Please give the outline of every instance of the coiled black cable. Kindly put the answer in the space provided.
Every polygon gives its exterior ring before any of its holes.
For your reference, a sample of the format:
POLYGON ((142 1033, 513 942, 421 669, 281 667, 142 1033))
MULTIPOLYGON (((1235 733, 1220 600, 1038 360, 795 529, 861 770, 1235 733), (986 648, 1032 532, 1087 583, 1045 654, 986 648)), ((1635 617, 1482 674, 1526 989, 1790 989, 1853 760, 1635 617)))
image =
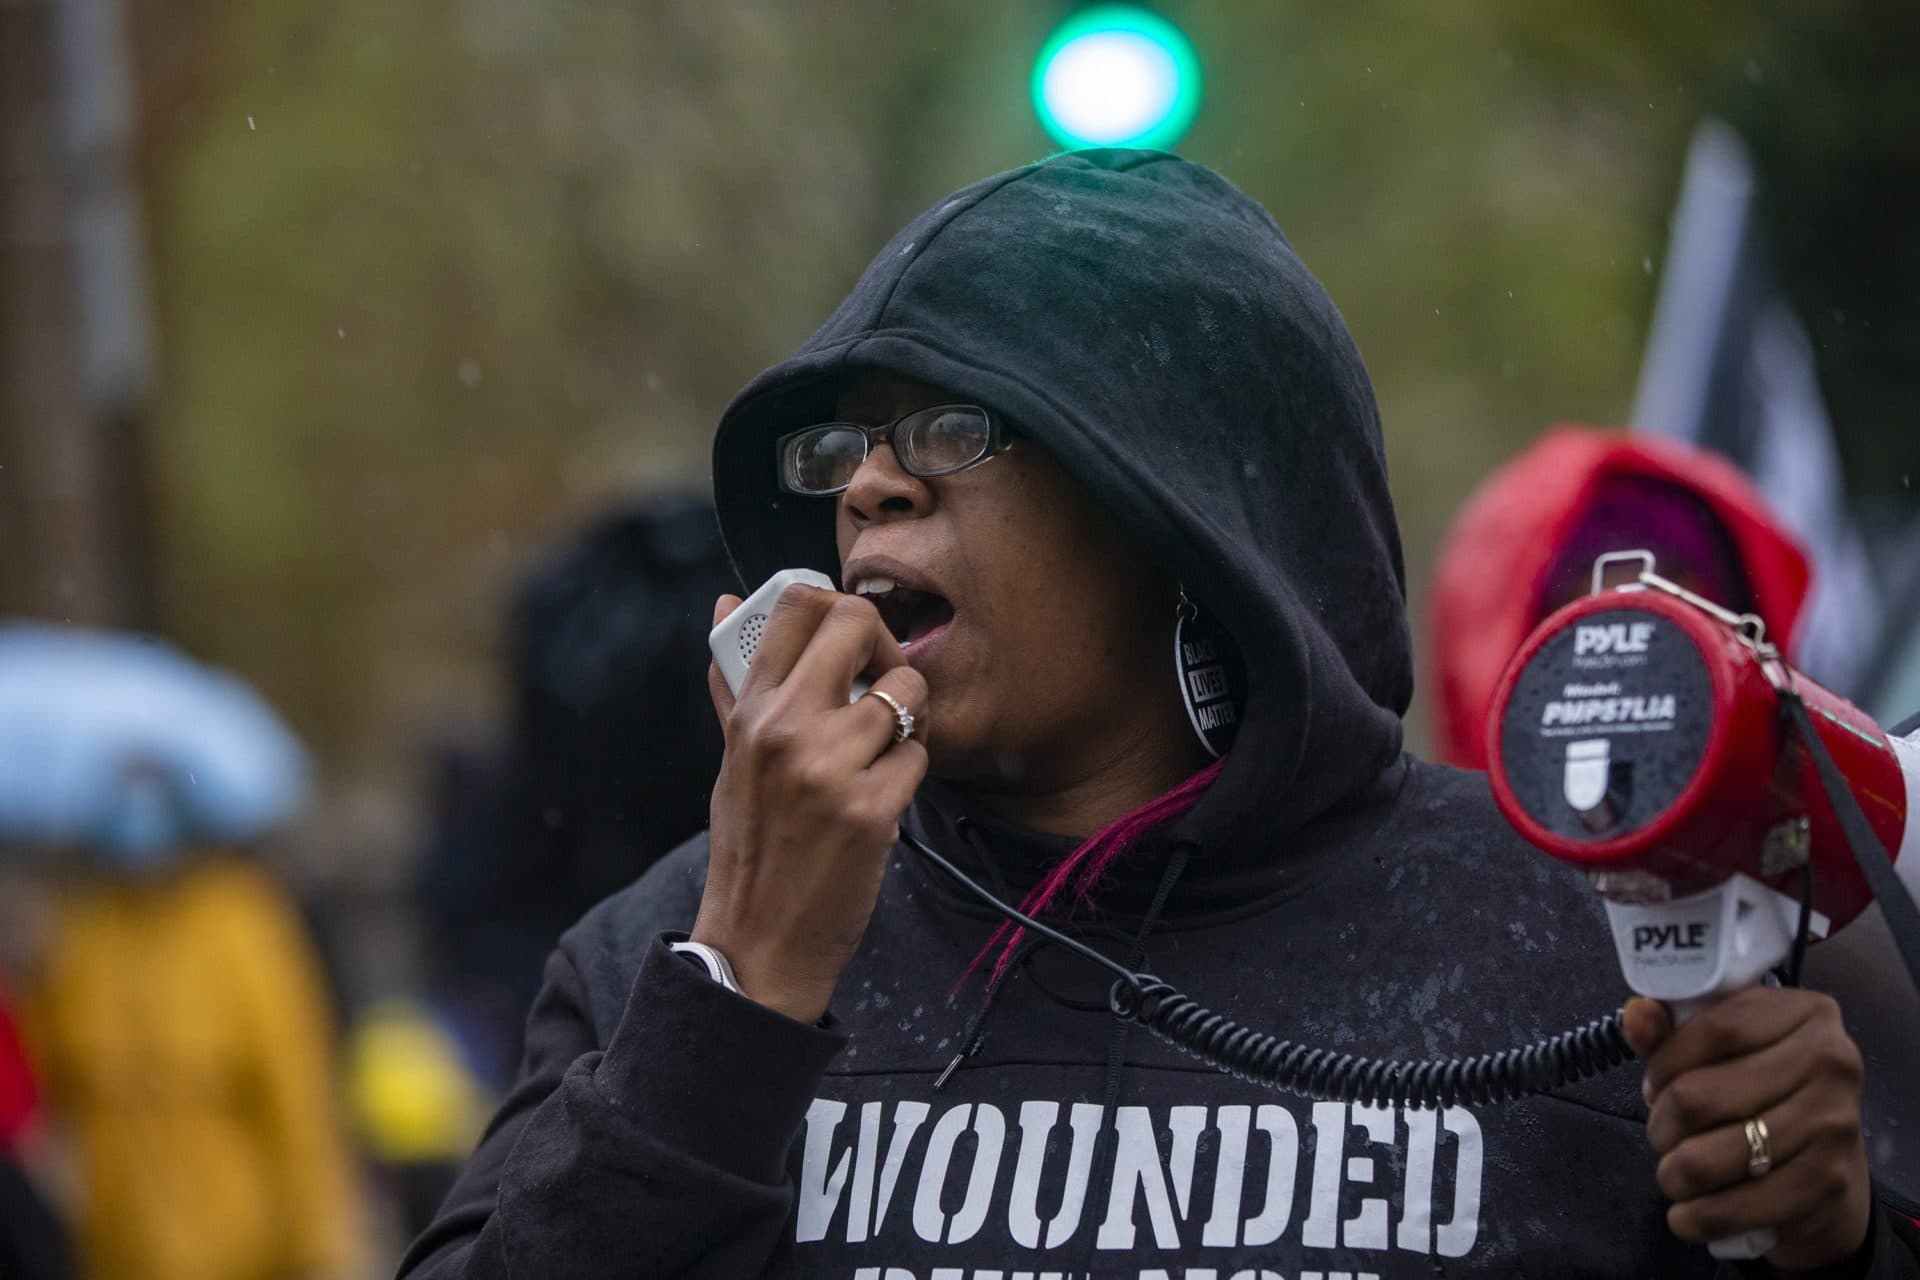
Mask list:
POLYGON ((1310 1097, 1358 1103, 1429 1107, 1492 1103, 1548 1092, 1619 1067, 1634 1057, 1624 1038, 1620 1011, 1527 1046, 1464 1058, 1443 1058, 1413 1061, 1372 1058, 1305 1046, 1282 1037, 1254 1030, 1205 1007, 1152 975, 1135 975, 1135 982, 1116 981, 1109 996, 1115 1016, 1133 1019, 1162 1039, 1216 1069, 1257 1084, 1310 1097))
POLYGON ((1159 1038, 1216 1069, 1249 1082, 1318 1099, 1423 1107, 1492 1103, 1545 1093, 1617 1068, 1635 1057, 1624 1038, 1620 1010, 1527 1046, 1469 1057, 1412 1061, 1371 1058, 1310 1047, 1248 1027, 1212 1011, 1155 976, 1134 972, 1102 953, 1007 904, 903 828, 902 840, 992 909, 1117 975, 1108 1000, 1114 1016, 1137 1022, 1159 1038))

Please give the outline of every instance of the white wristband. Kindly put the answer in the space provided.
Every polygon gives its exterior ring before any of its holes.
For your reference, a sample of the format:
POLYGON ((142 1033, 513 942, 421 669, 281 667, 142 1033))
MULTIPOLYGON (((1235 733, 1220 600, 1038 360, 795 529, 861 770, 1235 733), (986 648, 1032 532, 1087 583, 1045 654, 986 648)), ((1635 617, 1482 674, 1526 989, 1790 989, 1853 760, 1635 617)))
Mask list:
POLYGON ((671 952, 694 958, 707 972, 712 980, 733 993, 745 995, 730 964, 723 954, 709 945, 692 941, 675 941, 668 944, 671 952))

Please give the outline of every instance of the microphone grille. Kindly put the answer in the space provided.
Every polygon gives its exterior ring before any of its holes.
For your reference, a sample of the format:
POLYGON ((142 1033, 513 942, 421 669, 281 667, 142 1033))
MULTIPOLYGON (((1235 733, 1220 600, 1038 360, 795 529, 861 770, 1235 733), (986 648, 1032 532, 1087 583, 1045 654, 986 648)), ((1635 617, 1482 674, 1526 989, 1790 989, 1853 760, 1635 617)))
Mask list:
POLYGON ((742 662, 751 664, 767 620, 767 614, 754 614, 745 620, 738 634, 738 646, 742 662))

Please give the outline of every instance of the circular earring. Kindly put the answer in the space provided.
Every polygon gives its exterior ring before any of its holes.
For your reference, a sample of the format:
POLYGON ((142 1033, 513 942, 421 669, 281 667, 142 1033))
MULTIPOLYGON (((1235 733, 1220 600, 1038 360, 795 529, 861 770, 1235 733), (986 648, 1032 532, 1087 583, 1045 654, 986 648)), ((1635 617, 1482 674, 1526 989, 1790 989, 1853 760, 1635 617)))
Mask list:
POLYGON ((1238 729, 1246 698, 1245 664, 1230 635, 1216 621, 1201 612, 1181 586, 1177 608, 1173 651, 1181 697, 1191 724, 1204 749, 1216 760, 1230 748, 1238 729))

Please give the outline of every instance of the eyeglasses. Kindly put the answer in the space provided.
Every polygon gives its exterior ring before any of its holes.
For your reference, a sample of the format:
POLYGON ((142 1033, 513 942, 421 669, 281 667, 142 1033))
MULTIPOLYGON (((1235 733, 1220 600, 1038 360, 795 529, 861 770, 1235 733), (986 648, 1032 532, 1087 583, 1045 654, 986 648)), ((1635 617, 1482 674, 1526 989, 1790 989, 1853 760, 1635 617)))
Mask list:
POLYGON ((998 418, 979 406, 956 404, 925 408, 881 426, 837 422, 815 425, 781 437, 776 444, 781 485, 790 492, 812 496, 830 496, 846 490, 858 468, 876 446, 890 443, 902 471, 921 480, 949 475, 975 465, 1004 450, 1010 441, 998 418))

